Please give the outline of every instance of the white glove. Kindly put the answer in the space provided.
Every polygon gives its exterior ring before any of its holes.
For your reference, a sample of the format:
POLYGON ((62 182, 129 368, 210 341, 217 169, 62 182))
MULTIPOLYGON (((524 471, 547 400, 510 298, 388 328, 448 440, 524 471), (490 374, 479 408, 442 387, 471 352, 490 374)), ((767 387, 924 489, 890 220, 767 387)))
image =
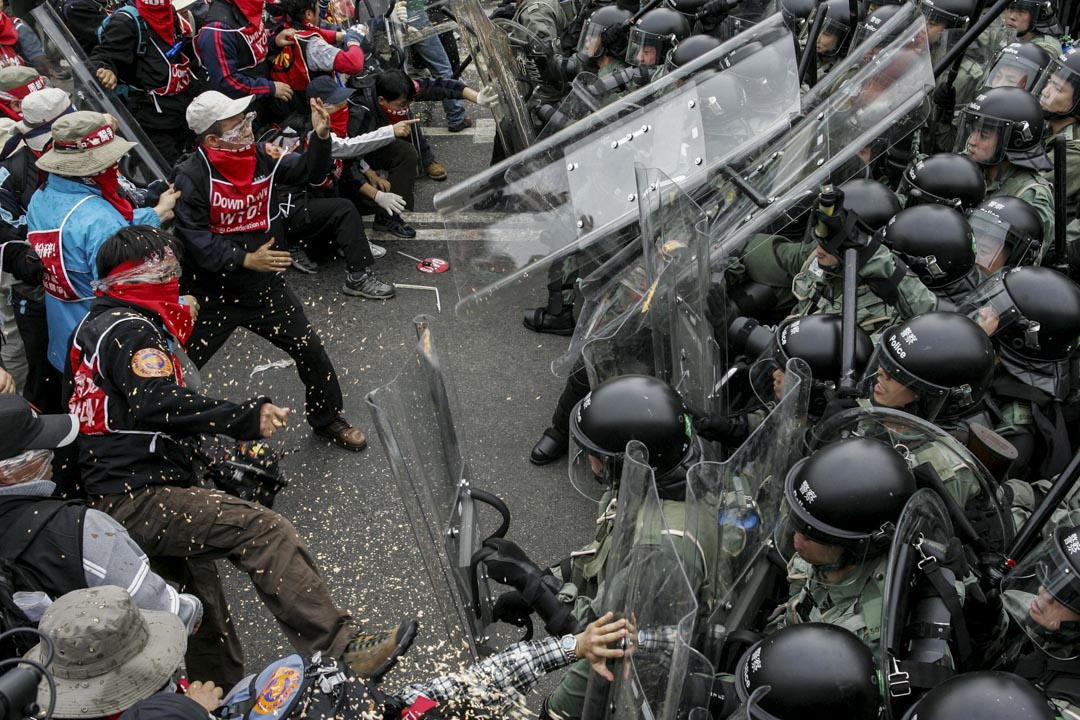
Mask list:
POLYGON ((358 23, 348 28, 347 32, 352 32, 357 34, 362 38, 366 38, 369 34, 370 30, 368 26, 364 23, 358 23))
POLYGON ((409 17, 409 12, 405 0, 398 0, 398 1, 392 11, 392 16, 395 21, 402 25, 408 25, 409 17))
POLYGON ((499 100, 497 92, 491 86, 483 86, 479 92, 476 100, 476 104, 486 108, 490 108, 499 104, 499 100))
POLYGON ((405 208, 406 204, 402 196, 391 192, 377 191, 373 201, 382 209, 392 216, 396 214, 400 214, 405 208))

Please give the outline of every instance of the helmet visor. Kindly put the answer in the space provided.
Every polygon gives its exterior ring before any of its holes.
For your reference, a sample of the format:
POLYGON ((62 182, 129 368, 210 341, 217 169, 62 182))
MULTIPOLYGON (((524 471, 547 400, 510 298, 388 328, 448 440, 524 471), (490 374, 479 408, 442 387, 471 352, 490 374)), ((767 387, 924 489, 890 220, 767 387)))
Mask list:
POLYGON ((1037 64, 1025 58, 1009 53, 1001 53, 998 59, 987 74, 985 84, 985 88, 1016 87, 1031 91, 1040 78, 1042 70, 1037 64))
MULTIPOLYGON (((848 25, 835 19, 827 17, 822 24, 817 43, 817 53, 826 56, 834 56, 839 54, 844 47, 844 42, 851 30, 848 25)), ((819 11, 823 11, 826 6, 822 5, 819 11)))
POLYGON ((1031 92, 1037 97, 1044 112, 1051 117, 1057 117, 1075 115, 1080 109, 1080 99, 1078 91, 1080 87, 1080 74, 1076 73, 1058 59, 1054 59, 1044 72, 1031 92))
POLYGON ((898 192, 908 199, 906 207, 922 204, 935 204, 962 210, 964 206, 958 197, 945 197, 934 193, 917 185, 912 177, 914 174, 910 167, 902 177, 898 192))
POLYGON ((1070 530, 1058 528, 1018 563, 1002 582, 1003 605, 1013 620, 1040 649, 1052 657, 1063 660, 1071 660, 1080 656, 1080 580, 1067 555, 1071 549, 1080 553, 1080 538, 1070 530))
POLYGON ((883 332, 870 360, 863 381, 863 386, 873 405, 901 410, 912 413, 925 420, 932 421, 937 418, 949 395, 948 389, 915 376, 901 364, 910 350, 903 335, 893 334, 895 326, 883 332))
POLYGON ((599 502, 604 492, 613 487, 620 476, 624 452, 613 453, 599 447, 587 438, 578 425, 578 416, 582 400, 571 413, 568 466, 568 477, 573 487, 583 496, 591 500, 599 502))
POLYGON ((577 49, 578 54, 588 58, 600 58, 604 53, 604 45, 602 39, 602 35, 606 27, 600 24, 593 22, 591 18, 586 19, 579 38, 577 49))
POLYGON ((636 26, 631 29, 625 56, 625 62, 631 66, 642 67, 654 67, 661 63, 666 57, 667 52, 674 44, 672 35, 659 35, 642 30, 636 26))
POLYGON ((1013 325, 1023 321, 1023 315, 1010 296, 1005 285, 1004 277, 1007 270, 1001 270, 970 293, 958 309, 958 311, 978 323, 991 338, 1013 325))
POLYGON ((975 236, 976 246, 976 264, 985 274, 990 275, 1003 268, 1033 263, 1039 244, 1039 240, 1022 233, 1016 228, 999 217, 982 209, 977 209, 969 216, 968 221, 975 236))
POLYGON ((1012 122, 983 116, 966 108, 962 113, 957 135, 955 152, 964 154, 981 165, 991 166, 999 164, 1005 159, 1012 128, 1012 122))

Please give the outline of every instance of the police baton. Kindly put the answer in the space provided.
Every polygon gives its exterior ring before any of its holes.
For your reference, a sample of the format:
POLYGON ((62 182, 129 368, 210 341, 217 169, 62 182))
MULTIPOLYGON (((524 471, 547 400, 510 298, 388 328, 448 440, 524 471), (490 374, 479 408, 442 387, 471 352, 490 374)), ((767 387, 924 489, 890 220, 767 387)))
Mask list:
POLYGON ((1050 490, 1017 533, 998 568, 1002 577, 1040 540, 1043 529, 1063 500, 1071 493, 1077 480, 1080 476, 1080 452, 1078 452, 1054 482, 1050 490))
MULTIPOLYGON (((844 277, 841 312, 842 320, 842 345, 840 389, 842 395, 849 396, 854 394, 855 384, 856 325, 857 321, 856 304, 858 277, 858 248, 850 243, 846 242, 847 238, 841 238, 843 253, 843 263, 844 277)), ((842 210, 843 193, 832 185, 825 185, 820 188, 818 203, 818 212, 831 216, 842 210)), ((814 235, 821 244, 830 239, 830 230, 820 219, 815 226, 814 235)))
POLYGON ((821 31, 826 16, 825 3, 820 3, 817 8, 813 22, 808 32, 808 36, 799 61, 798 76, 800 84, 806 83, 812 67, 816 72, 816 43, 821 31))
POLYGON ((1066 244, 1066 177, 1067 173, 1066 156, 1066 139, 1064 134, 1058 134, 1053 138, 1054 156, 1054 198, 1055 232, 1054 237, 1055 259, 1055 267, 1068 276, 1068 268, 1066 244))

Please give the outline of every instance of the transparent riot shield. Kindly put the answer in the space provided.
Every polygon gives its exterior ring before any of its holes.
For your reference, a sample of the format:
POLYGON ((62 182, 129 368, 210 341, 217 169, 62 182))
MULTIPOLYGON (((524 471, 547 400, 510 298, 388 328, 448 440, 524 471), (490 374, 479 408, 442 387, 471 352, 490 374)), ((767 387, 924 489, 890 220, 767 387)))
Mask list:
POLYGON ((514 49, 507 34, 496 27, 481 6, 479 0, 450 0, 450 8, 458 24, 458 32, 474 60, 482 85, 496 91, 499 101, 492 109, 496 122, 496 130, 508 154, 518 153, 531 145, 536 133, 526 103, 534 87, 541 82, 538 70, 525 54, 514 49))
POLYGON ((906 458, 920 487, 936 490, 949 514, 962 542, 992 552, 1004 552, 1014 533, 1011 521, 999 502, 997 482, 978 459, 954 437, 935 425, 910 414, 894 409, 873 407, 852 409, 842 412, 817 425, 812 431, 810 439, 811 451, 844 438, 858 436, 880 439, 898 449, 906 458))
POLYGON ((50 78, 52 85, 68 90, 76 109, 112 114, 118 121, 120 135, 129 140, 138 143, 121 161, 120 168, 123 175, 138 186, 145 187, 155 180, 167 178, 170 169, 121 100, 111 91, 104 89, 96 79, 92 66, 82 48, 74 39, 50 3, 42 3, 30 11, 38 24, 38 32, 47 37, 67 60, 71 68, 73 78, 69 81, 50 78))
MULTIPOLYGON (((692 657, 690 646, 698 607, 694 584, 700 581, 700 555, 695 545, 676 529, 668 526, 644 445, 632 440, 627 446, 618 492, 618 508, 601 591, 597 598, 598 613, 612 611, 632 624, 627 656, 609 664, 615 682, 609 682, 594 673, 590 675, 582 717, 586 720, 643 718, 669 720, 689 714, 681 711, 687 688, 687 673, 692 657)), ((701 670, 701 656, 693 655, 697 672, 701 670)), ((697 698, 688 697, 686 701, 696 706, 697 698)))
POLYGON ((430 37, 457 30, 457 24, 448 13, 450 0, 405 0, 408 12, 406 22, 401 22, 392 15, 390 21, 394 36, 402 48, 418 43, 430 37))
POLYGON ((697 537, 718 532, 717 552, 710 571, 697 646, 716 667, 725 667, 739 657, 744 647, 732 647, 727 641, 732 632, 754 627, 766 599, 772 596, 773 585, 783 580, 783 572, 768 559, 783 500, 783 483, 789 469, 802 455, 810 386, 809 368, 802 360, 792 359, 788 364, 774 405, 763 410, 764 417, 758 426, 737 450, 724 462, 702 462, 691 467, 687 480, 687 502, 697 504, 696 519, 716 527, 686 528, 697 537))
MULTIPOLYGON (((480 504, 492 504, 490 495, 471 487, 468 464, 462 455, 454 419, 457 404, 452 385, 426 317, 420 316, 415 321, 418 337, 413 354, 393 381, 369 393, 366 399, 422 557, 445 627, 450 646, 455 652, 468 647, 474 657, 491 653, 487 628, 491 621, 491 594, 482 573, 474 584, 471 559, 487 536, 481 532, 480 504)), ((502 526, 493 534, 504 535, 509 519, 504 512, 502 526)))
POLYGON ((948 513, 936 492, 924 489, 916 492, 907 502, 898 521, 888 560, 883 598, 882 627, 879 656, 880 667, 885 683, 883 703, 886 719, 903 717, 905 712, 920 697, 920 691, 909 682, 914 667, 936 666, 943 672, 955 667, 955 658, 950 643, 955 640, 956 628, 954 624, 963 618, 952 618, 946 605, 936 592, 928 573, 935 572, 951 590, 962 579, 947 565, 952 561, 950 543, 954 536, 948 513))
POLYGON ((720 23, 714 34, 724 40, 733 37, 773 15, 779 11, 779 2, 775 0, 745 0, 732 9, 720 23))
POLYGON ((495 211, 484 229, 466 239, 455 239, 448 247, 461 299, 479 298, 522 277, 529 270, 575 251, 589 253, 594 245, 630 227, 637 217, 635 163, 657 168, 684 187, 704 181, 707 167, 738 157, 762 137, 779 135, 799 108, 793 38, 777 16, 754 27, 711 52, 590 115, 523 152, 436 196, 435 203, 449 230, 478 210, 495 211), (756 93, 757 102, 727 103, 731 88, 751 81, 771 91, 756 93), (770 61, 755 64, 752 81, 734 72, 762 52, 770 61), (721 61, 744 49, 731 68, 720 70, 721 61))
MULTIPOLYGON (((388 18, 392 5, 391 0, 359 0, 355 6, 355 21, 368 27, 372 38, 372 51, 365 54, 364 68, 358 77, 366 80, 379 72, 403 67, 405 56, 405 48, 399 37, 399 27, 394 21, 388 18)), ((346 29, 349 17, 341 12, 333 13, 331 17, 339 21, 337 25, 338 29, 346 29)), ((358 80, 353 79, 350 84, 357 86, 358 80)))
POLYGON ((642 252, 621 271, 600 298, 588 297, 579 316, 580 322, 565 358, 574 358, 580 345, 592 387, 620 374, 645 373, 665 380, 685 398, 686 402, 700 412, 718 412, 720 405, 720 377, 724 363, 713 325, 706 317, 706 296, 709 278, 708 240, 703 232, 705 217, 700 208, 671 179, 658 170, 635 167, 642 252), (609 302, 613 295, 636 299, 627 311, 611 314, 622 306, 609 302), (642 293, 637 279, 652 279, 642 293))
POLYGON ((566 95, 552 113, 536 140, 540 141, 555 134, 576 122, 597 111, 615 98, 611 94, 598 90, 601 82, 596 74, 589 72, 580 72, 569 85, 566 95))

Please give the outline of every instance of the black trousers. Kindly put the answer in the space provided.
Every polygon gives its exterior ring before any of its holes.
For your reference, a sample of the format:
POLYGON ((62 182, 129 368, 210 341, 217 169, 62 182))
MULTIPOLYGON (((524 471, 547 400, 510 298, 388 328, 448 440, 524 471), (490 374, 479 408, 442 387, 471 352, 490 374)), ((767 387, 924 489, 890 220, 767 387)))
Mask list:
MULTIPOLYGON (((386 171, 391 185, 390 191, 399 195, 405 200, 407 210, 414 209, 414 189, 416 178, 417 151, 409 140, 398 138, 392 143, 364 156, 364 160, 374 169, 386 171)), ((358 198, 365 215, 376 210, 374 203, 360 196, 356 191, 348 196, 358 198)))
POLYGON ((374 262, 369 243, 363 228, 362 219, 356 205, 344 198, 318 198, 305 194, 296 203, 285 222, 285 234, 289 248, 309 247, 316 243, 330 241, 344 253, 347 269, 351 273, 359 273, 373 266, 374 262))
POLYGON ((270 284, 255 298, 244 298, 244 303, 219 296, 211 298, 199 292, 194 293, 200 305, 197 321, 187 345, 188 356, 200 368, 224 345, 236 327, 243 327, 264 338, 295 359, 298 374, 306 389, 305 410, 308 423, 315 428, 326 427, 342 414, 343 404, 342 391, 333 365, 319 337, 307 318, 300 301, 281 274, 274 274, 270 284))

